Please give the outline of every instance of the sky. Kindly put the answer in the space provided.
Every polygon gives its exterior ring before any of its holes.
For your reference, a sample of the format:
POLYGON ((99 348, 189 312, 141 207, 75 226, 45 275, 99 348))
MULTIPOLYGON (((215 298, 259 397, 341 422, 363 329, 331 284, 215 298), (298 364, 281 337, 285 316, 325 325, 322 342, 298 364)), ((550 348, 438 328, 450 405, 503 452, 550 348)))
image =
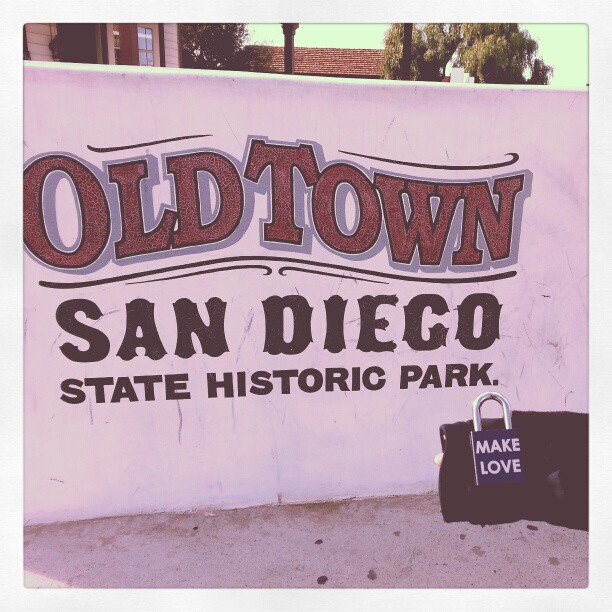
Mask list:
MULTIPOLYGON (((554 74, 550 84, 555 87, 584 87, 588 82, 588 26, 584 24, 521 24, 539 43, 539 54, 545 62, 554 68, 554 74)), ((389 24, 300 24, 295 36, 295 46, 312 47, 362 48, 383 48, 383 36, 389 24)), ((281 24, 248 24, 251 35, 251 42, 282 46, 284 41, 281 24)))

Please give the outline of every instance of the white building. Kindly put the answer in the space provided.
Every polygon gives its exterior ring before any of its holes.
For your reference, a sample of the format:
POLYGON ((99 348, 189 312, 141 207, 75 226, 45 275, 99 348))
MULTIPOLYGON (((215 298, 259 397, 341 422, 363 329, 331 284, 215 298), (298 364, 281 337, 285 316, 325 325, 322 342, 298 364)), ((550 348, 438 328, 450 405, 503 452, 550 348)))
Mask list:
POLYGON ((24 58, 36 61, 56 61, 86 63, 179 67, 181 62, 178 35, 178 25, 173 23, 157 24, 108 24, 78 23, 58 24, 29 23, 24 26, 23 42, 24 46, 24 58))

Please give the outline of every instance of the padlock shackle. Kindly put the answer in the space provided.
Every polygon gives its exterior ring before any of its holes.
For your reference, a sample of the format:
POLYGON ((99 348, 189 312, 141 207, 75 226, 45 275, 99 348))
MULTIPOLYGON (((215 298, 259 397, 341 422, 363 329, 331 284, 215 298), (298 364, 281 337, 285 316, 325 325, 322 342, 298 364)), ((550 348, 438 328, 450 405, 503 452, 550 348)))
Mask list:
POLYGON ((500 393, 491 391, 483 393, 476 398, 473 403, 473 415, 474 431, 482 431, 481 407, 484 402, 491 399, 496 401, 502 406, 504 422, 506 429, 512 429, 511 412, 509 404, 505 397, 500 393))

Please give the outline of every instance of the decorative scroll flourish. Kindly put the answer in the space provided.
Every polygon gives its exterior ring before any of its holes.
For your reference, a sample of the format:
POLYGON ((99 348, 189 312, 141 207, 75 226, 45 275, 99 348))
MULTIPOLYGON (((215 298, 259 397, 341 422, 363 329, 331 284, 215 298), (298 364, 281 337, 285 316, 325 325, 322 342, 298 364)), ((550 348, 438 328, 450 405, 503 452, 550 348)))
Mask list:
POLYGON ((489 164, 475 165, 442 165, 421 163, 404 161, 352 152, 343 150, 339 150, 340 153, 382 162, 391 163, 413 167, 444 170, 476 170, 500 168, 514 164, 520 159, 518 153, 509 153, 505 154, 506 157, 510 156, 511 160, 489 164))
MULTIPOLYGON (((465 277, 446 276, 442 277, 396 274, 363 269, 342 265, 303 259, 273 256, 237 256, 200 261, 137 272, 92 280, 72 282, 65 282, 39 281, 39 286, 57 289, 75 289, 108 284, 126 281, 183 270, 240 262, 264 262, 297 264, 301 266, 311 266, 328 270, 332 270, 364 276, 409 282, 414 282, 438 284, 468 284, 501 280, 513 277, 518 273, 513 271, 465 277)), ((272 273, 268 266, 252 266, 233 266, 212 270, 216 272, 227 271, 248 267, 265 269, 267 276, 272 273)), ((189 274, 170 277, 177 278, 209 272, 205 270, 189 274)), ((279 274, 283 276, 290 267, 285 266, 279 269, 279 274)), ((356 279, 365 281, 370 279, 351 277, 356 279)), ((160 281, 165 279, 155 279, 160 281)))

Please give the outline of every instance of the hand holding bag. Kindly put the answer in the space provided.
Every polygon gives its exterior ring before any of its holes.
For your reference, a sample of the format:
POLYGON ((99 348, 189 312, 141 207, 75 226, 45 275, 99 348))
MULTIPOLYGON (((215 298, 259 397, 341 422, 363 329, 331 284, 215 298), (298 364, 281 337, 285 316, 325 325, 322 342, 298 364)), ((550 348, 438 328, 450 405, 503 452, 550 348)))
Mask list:
MULTIPOLYGON (((470 439, 477 427, 473 420, 442 425, 439 433, 444 454, 439 475, 439 498, 444 522, 467 521, 481 525, 508 522, 524 519, 546 521, 550 523, 580 529, 588 529, 588 414, 568 412, 550 412, 514 411, 511 416, 513 429, 520 435, 520 465, 524 477, 521 482, 505 484, 476 484, 475 457, 470 439)), ((501 419, 483 419, 482 431, 502 430, 509 423, 501 419)))

